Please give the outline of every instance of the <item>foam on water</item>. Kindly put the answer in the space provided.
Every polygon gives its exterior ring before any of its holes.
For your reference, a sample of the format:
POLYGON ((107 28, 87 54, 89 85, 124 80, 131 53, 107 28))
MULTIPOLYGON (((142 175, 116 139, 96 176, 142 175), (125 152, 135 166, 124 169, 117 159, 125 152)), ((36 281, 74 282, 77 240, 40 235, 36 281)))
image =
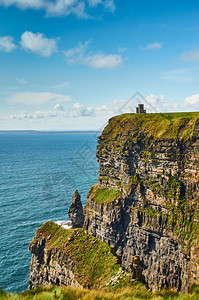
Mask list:
POLYGON ((55 223, 66 229, 68 229, 72 228, 72 222, 70 221, 59 221, 55 222, 55 223))

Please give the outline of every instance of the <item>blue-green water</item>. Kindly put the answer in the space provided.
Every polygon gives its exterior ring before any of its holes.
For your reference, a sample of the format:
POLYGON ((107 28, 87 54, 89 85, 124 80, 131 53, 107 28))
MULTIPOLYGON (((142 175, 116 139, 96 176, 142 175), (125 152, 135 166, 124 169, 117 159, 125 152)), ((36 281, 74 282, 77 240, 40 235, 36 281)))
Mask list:
POLYGON ((75 189, 81 194, 83 205, 86 201, 86 196, 91 186, 96 183, 98 174, 98 165, 96 159, 96 135, 93 133, 46 133, 42 134, 36 133, 32 134, 28 133, 24 134, 20 133, 1 133, 0 136, 0 239, 0 287, 8 291, 17 292, 27 289, 29 276, 29 268, 31 259, 31 255, 28 250, 28 246, 34 236, 36 229, 48 220, 56 221, 63 220, 68 220, 67 212, 75 189))

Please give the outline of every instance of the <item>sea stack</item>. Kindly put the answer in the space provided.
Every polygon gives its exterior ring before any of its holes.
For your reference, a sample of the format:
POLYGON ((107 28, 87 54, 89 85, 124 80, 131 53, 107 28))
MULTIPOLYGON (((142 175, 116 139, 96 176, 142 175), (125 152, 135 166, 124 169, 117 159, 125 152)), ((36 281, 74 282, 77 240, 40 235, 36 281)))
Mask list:
POLYGON ((68 213, 69 218, 72 222, 72 228, 82 228, 84 223, 84 218, 83 209, 81 201, 81 197, 77 190, 75 190, 74 195, 73 195, 71 204, 69 208, 68 213))

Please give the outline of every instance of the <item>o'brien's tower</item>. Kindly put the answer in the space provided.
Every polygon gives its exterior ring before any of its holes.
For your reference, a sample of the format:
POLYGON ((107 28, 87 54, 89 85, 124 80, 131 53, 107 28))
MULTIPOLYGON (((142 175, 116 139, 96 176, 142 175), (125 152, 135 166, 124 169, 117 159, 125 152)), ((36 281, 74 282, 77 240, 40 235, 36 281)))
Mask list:
POLYGON ((138 107, 136 107, 136 113, 138 114, 142 113, 146 113, 146 110, 144 108, 144 104, 138 104, 138 107))

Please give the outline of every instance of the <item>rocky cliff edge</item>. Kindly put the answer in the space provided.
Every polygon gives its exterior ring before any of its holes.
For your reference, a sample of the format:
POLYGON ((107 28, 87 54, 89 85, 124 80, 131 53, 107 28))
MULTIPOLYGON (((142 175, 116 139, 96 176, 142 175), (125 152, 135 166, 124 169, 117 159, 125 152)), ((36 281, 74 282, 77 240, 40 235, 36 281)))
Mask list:
MULTIPOLYGON (((131 273, 131 277, 144 279, 150 289, 155 290, 163 288, 173 288, 184 292, 188 292, 192 283, 199 283, 199 242, 198 238, 199 228, 198 210, 199 166, 199 143, 198 139, 199 131, 199 113, 176 113, 174 114, 146 114, 142 115, 126 114, 112 118, 99 138, 97 152, 97 157, 99 164, 99 174, 98 183, 90 189, 84 211, 84 216, 79 219, 84 220, 83 230, 96 237, 96 244, 100 240, 104 242, 115 251, 124 268, 131 273)), ((84 278, 85 274, 82 268, 82 277, 76 276, 74 269, 76 265, 62 246, 58 251, 54 243, 50 242, 50 249, 47 245, 48 237, 37 236, 31 244, 30 249, 33 254, 31 268, 30 289, 45 282, 85 286, 84 278), (73 282, 67 282, 67 271, 60 271, 65 267, 72 271, 73 282), (63 274, 60 279, 55 273, 63 274), (81 278, 76 283, 75 278, 81 278)), ((48 232, 49 240, 58 242, 61 238, 57 228, 57 233, 52 237, 48 232)), ((93 265, 91 273, 93 277, 98 269, 97 265, 93 265)), ((78 211, 72 203, 72 212, 78 222, 76 211, 78 211)), ((72 239, 75 245, 77 231, 72 239)), ((89 255, 90 248, 85 249, 89 255)))

